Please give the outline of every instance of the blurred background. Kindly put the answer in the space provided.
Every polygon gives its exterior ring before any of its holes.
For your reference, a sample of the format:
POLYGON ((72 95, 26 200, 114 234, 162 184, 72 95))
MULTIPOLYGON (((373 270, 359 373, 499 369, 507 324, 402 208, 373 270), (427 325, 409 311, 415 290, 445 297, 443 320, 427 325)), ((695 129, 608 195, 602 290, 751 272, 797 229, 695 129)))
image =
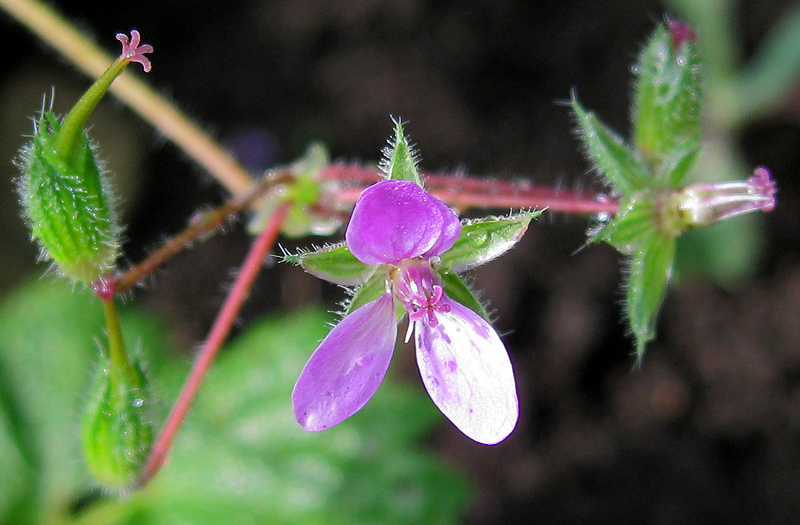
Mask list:
MULTIPOLYGON (((725 96, 715 92, 728 75, 740 74, 775 29, 797 8, 796 1, 750 0, 721 4, 730 17, 696 29, 722 36, 729 62, 717 65, 706 94, 717 102, 709 119, 710 137, 746 168, 723 178, 742 179, 758 164, 770 167, 779 189, 777 209, 747 227, 752 235, 725 235, 722 253, 742 253, 734 262, 704 264, 701 252, 685 251, 687 263, 665 301, 656 338, 639 369, 634 370, 633 347, 621 319, 621 258, 608 246, 582 247, 591 218, 545 213, 512 252, 473 273, 474 283, 494 313, 515 367, 522 412, 517 430, 494 448, 474 444, 441 417, 423 439, 424 448, 465 478, 472 489, 459 517, 461 523, 790 523, 800 519, 800 227, 798 173, 800 166, 800 82, 788 81, 781 97, 743 116, 729 117, 725 96)), ((314 139, 326 144, 335 160, 375 162, 392 131, 391 116, 401 117, 420 152, 423 170, 455 171, 573 189, 597 187, 575 139, 570 113, 562 103, 574 89, 582 103, 622 134, 627 134, 633 63, 640 46, 665 13, 710 24, 700 8, 687 12, 682 5, 636 0, 489 1, 461 2, 334 0, 192 2, 143 0, 111 6, 72 0, 58 3, 60 11, 115 53, 114 33, 138 29, 155 50, 147 80, 203 125, 255 173, 295 160, 314 139)), ((195 212, 224 201, 224 190, 123 106, 108 98, 92 120, 92 132, 120 190, 126 232, 125 261, 138 262, 163 239, 181 229, 195 212)), ((10 161, 32 127, 30 119, 54 85, 55 109, 65 113, 89 82, 2 13, 0 29, 10 45, 0 66, 0 233, 0 298, 44 270, 21 220, 12 181, 17 172, 10 161)), ((241 222, 175 258, 134 295, 135 301, 166 321, 171 350, 187 357, 205 334, 250 243, 241 222)), ((270 266, 258 281, 238 328, 266 314, 289 316, 315 305, 334 310, 344 293, 282 263, 270 266)), ((421 390, 412 354, 407 347, 396 356, 400 378, 421 390)), ((289 252, 324 240, 281 240, 289 252)))

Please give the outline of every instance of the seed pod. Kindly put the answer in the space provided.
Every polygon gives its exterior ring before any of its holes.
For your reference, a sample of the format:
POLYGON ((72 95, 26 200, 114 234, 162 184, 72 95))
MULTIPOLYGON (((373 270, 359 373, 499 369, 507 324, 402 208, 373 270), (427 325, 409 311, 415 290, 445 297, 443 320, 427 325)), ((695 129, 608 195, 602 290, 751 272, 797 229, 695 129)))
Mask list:
POLYGON ((108 353, 104 351, 91 388, 89 400, 86 405, 81 427, 83 450, 89 468, 97 481, 106 489, 125 490, 136 480, 147 458, 152 442, 152 430, 147 410, 146 380, 138 361, 121 364, 109 358, 108 353))
POLYGON ((63 120, 50 111, 43 111, 36 124, 32 141, 22 149, 20 166, 22 173, 18 186, 24 214, 32 231, 32 237, 40 243, 43 259, 51 259, 62 274, 78 281, 89 283, 106 275, 114 266, 118 253, 120 231, 113 208, 114 200, 100 161, 84 130, 88 118, 115 78, 132 62, 140 63, 147 72, 151 67, 150 61, 145 55, 152 52, 152 46, 142 43, 138 31, 132 30, 130 40, 125 34, 118 34, 117 39, 122 45, 122 53, 81 97, 63 120))
POLYGON ((32 235, 40 244, 43 259, 52 259, 60 272, 75 280, 88 283, 108 273, 113 267, 118 254, 120 229, 117 223, 111 189, 94 149, 85 133, 81 133, 79 140, 70 155, 60 155, 55 145, 62 124, 52 112, 44 112, 37 124, 32 142, 23 149, 21 166, 23 173, 18 186, 24 213, 30 225, 32 235))

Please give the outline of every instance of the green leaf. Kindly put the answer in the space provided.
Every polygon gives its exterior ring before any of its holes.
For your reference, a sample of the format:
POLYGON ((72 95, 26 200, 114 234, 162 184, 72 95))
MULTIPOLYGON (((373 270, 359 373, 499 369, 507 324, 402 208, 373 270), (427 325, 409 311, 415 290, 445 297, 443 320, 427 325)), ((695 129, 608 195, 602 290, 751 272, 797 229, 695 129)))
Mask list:
POLYGON ((675 239, 664 235, 653 234, 646 238, 634 251, 629 262, 625 306, 631 330, 635 338, 637 358, 642 359, 648 342, 654 339, 657 316, 666 293, 667 285, 672 273, 675 255, 675 239))
POLYGON ((735 79, 732 91, 736 96, 736 101, 729 110, 733 112, 732 120, 738 123, 742 123, 772 114, 778 106, 785 104, 787 99, 796 88, 800 72, 800 3, 789 3, 780 18, 763 40, 742 73, 735 79))
MULTIPOLYGON (((19 515, 18 511, 24 511, 24 501, 32 491, 32 468, 29 457, 26 457, 21 440, 25 437, 20 435, 20 421, 15 421, 11 405, 12 401, 11 396, 5 392, 6 385, 0 384, 0 522, 7 523, 24 522, 31 518, 19 515)), ((7 374, 0 370, 0 379, 7 374)))
POLYGON ((284 256, 285 261, 300 265, 309 273, 327 281, 346 286, 360 285, 366 282, 375 271, 376 266, 367 265, 356 259, 345 244, 341 244, 325 246, 315 251, 284 256))
POLYGON ((402 180, 414 182, 420 186, 422 185, 415 156, 405 136, 401 122, 396 120, 394 140, 390 141, 390 146, 384 148, 384 157, 381 162, 381 169, 386 173, 388 180, 402 180))
POLYGON ((440 268, 445 271, 461 272, 484 264, 503 254, 510 249, 519 241, 526 231, 531 220, 539 216, 543 212, 525 212, 506 217, 492 217, 463 223, 461 232, 453 247, 442 255, 440 268))
MULTIPOLYGON (((424 448, 422 441, 434 425, 446 422, 421 388, 393 381, 393 369, 375 396, 361 412, 331 430, 308 434, 294 419, 289 395, 304 363, 325 333, 332 316, 315 311, 272 318, 252 327, 220 354, 178 436, 166 467, 146 488, 121 499, 93 491, 80 451, 79 418, 97 348, 93 340, 103 322, 101 308, 91 295, 73 293, 69 286, 41 280, 7 297, 0 310, 0 451, 4 451, 3 413, 13 404, 12 435, 20 454, 0 455, 0 466, 14 467, 25 461, 29 469, 5 471, 14 481, 0 484, 0 522, 21 525, 46 523, 117 524, 319 523, 324 524, 418 523, 447 524, 457 522, 464 511, 468 493, 464 481, 424 448)), ((161 398, 159 424, 186 378, 189 360, 162 352, 153 352, 147 367, 153 388, 161 398)), ((164 348, 164 338, 153 319, 123 311, 123 325, 131 347, 137 342, 149 350, 164 348)))
POLYGON ((578 131, 590 161, 612 186, 626 196, 631 196, 637 191, 652 185, 652 177, 635 152, 628 147, 622 138, 606 126, 591 112, 587 112, 578 102, 574 94, 571 103, 578 125, 578 131))
POLYGON ((701 109, 700 69, 694 42, 688 39, 675 49, 672 36, 664 25, 659 25, 640 54, 638 65, 633 68, 637 75, 633 109, 633 139, 636 149, 649 163, 654 170, 661 166, 667 156, 674 155, 674 149, 696 150, 699 146, 701 109))
POLYGON ((441 276, 444 290, 448 297, 468 307, 480 315, 491 324, 491 320, 488 312, 470 287, 464 281, 460 276, 454 273, 443 273, 441 276))

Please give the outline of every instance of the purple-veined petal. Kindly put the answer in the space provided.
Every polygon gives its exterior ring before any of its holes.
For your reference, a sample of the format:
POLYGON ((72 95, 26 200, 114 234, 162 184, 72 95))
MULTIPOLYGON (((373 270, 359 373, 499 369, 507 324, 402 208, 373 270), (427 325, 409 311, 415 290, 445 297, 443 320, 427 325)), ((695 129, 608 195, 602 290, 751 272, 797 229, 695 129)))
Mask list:
POLYGON ((460 233, 460 224, 456 215, 443 203, 429 194, 413 181, 388 180, 376 183, 363 191, 356 204, 345 234, 348 246, 355 257, 365 264, 396 264, 403 260, 424 256, 428 257, 442 253, 451 247, 460 233))
POLYGON ((496 444, 508 436, 516 425, 518 417, 518 402, 512 367, 505 347, 494 329, 480 316, 468 308, 446 297, 440 303, 450 305, 450 311, 436 311, 437 325, 433 326, 424 319, 416 322, 415 331, 418 364, 423 381, 433 401, 450 421, 470 438, 484 444, 496 444))
POLYGON ((352 312, 341 320, 322 341, 305 366, 293 390, 292 399, 296 419, 307 431, 321 431, 336 425, 362 408, 377 390, 387 371, 396 342, 397 328, 392 294, 387 293, 352 312))

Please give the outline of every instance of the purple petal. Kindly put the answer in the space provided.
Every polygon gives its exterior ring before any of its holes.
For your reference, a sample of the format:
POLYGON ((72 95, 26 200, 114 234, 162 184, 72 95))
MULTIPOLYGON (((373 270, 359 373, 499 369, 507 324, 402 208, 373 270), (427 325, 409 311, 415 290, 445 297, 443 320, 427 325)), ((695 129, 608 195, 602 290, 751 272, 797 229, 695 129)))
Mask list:
POLYGON ((506 438, 515 427, 518 417, 518 403, 512 367, 505 348, 494 329, 480 316, 468 308, 445 297, 441 304, 449 304, 450 311, 436 311, 437 325, 432 327, 424 318, 415 325, 418 364, 423 381, 433 401, 450 421, 470 438, 484 444, 495 444, 506 438))
POLYGON ((440 208, 444 221, 438 240, 432 247, 422 254, 422 257, 428 259, 434 256, 440 255, 452 248, 461 233, 461 222, 449 206, 432 196, 432 198, 436 205, 440 208))
POLYGON ((423 256, 427 258, 440 254, 452 247, 460 232, 460 224, 457 216, 443 203, 426 192, 414 182, 389 180, 377 183, 363 191, 356 204, 346 232, 347 244, 354 256, 365 264, 396 264, 403 260, 423 256))
POLYGON ((336 425, 362 408, 377 390, 387 371, 396 342, 397 329, 392 295, 388 293, 359 308, 343 319, 324 339, 311 357, 301 373, 292 393, 292 401, 296 419, 307 431, 321 431, 336 425))

